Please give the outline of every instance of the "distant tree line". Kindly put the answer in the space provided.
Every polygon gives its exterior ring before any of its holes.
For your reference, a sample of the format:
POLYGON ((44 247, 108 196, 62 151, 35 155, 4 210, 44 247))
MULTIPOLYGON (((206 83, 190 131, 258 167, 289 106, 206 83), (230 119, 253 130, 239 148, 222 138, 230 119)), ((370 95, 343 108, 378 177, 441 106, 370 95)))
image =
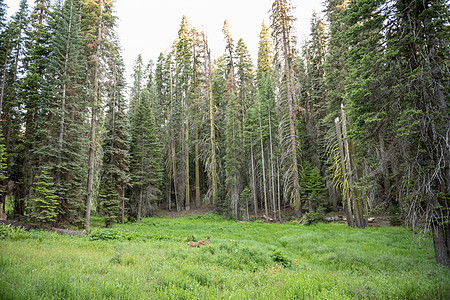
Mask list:
POLYGON ((107 226, 152 215, 157 207, 180 211, 206 205, 234 220, 248 220, 261 214, 279 221, 285 208, 291 208, 296 216, 321 216, 324 212, 344 208, 349 226, 366 228, 369 213, 394 210, 415 230, 432 231, 437 263, 450 265, 449 201, 450 197, 449 94, 449 6, 446 1, 366 0, 327 0, 324 4, 324 19, 313 13, 309 38, 301 46, 296 41, 291 0, 275 0, 270 11, 270 25, 262 23, 256 67, 243 40, 235 41, 226 20, 222 29, 226 46, 222 55, 213 61, 205 33, 190 27, 186 18, 182 18, 178 35, 168 52, 160 54, 155 63, 144 63, 141 55, 136 59, 128 100, 112 0, 64 0, 51 4, 49 0, 36 0, 32 9, 22 0, 18 11, 6 21, 6 5, 0 0, 0 105, 1 113, 0 158, 1 202, 12 209, 15 216, 27 216, 42 223, 68 223, 89 228, 91 212, 105 216, 107 226))

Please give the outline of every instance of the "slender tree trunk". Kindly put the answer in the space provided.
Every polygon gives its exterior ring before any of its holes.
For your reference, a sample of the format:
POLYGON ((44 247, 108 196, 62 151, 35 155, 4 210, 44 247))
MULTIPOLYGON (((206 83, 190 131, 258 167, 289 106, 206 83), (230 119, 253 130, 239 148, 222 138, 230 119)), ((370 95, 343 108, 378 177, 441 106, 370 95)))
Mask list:
POLYGON ((215 133, 214 110, 214 101, 212 93, 211 62, 210 52, 208 49, 208 54, 209 74, 208 78, 209 92, 209 106, 210 128, 211 155, 210 169, 211 185, 210 189, 212 193, 212 203, 214 206, 216 199, 217 193, 218 179, 217 168, 216 145, 215 133))
POLYGON ((185 153, 185 208, 188 212, 190 209, 190 188, 189 167, 189 122, 187 104, 186 102, 186 116, 184 129, 185 133, 184 147, 185 153))
MULTIPOLYGON (((265 216, 268 217, 268 209, 267 192, 265 168, 264 148, 263 141, 262 126, 261 119, 261 115, 259 116, 260 134, 261 154, 262 171, 263 181, 263 186, 264 194, 263 192, 264 198, 265 216)), ((260 107, 259 113, 261 114, 261 109, 260 107)))
POLYGON ((279 172, 280 168, 279 164, 279 160, 278 155, 276 160, 277 164, 277 169, 278 171, 276 172, 277 176, 277 193, 278 209, 279 217, 280 223, 282 219, 281 216, 281 199, 280 176, 279 172))
MULTIPOLYGON (((90 220, 91 206, 94 193, 94 170, 96 162, 96 147, 97 119, 97 106, 99 102, 100 95, 99 86, 99 78, 100 74, 99 69, 99 57, 100 47, 102 36, 102 27, 99 23, 97 35, 97 45, 96 52, 94 58, 94 92, 92 102, 91 126, 90 129, 89 138, 90 142, 89 147, 88 173, 87 184, 87 196, 86 200, 85 223, 85 227, 87 231, 90 226, 90 220)), ((103 6, 104 5, 100 4, 100 21, 102 18, 103 6)))
POLYGON ((2 119, 3 111, 3 105, 5 92, 6 80, 6 75, 7 61, 7 57, 5 57, 5 61, 3 67, 2 81, 1 85, 0 102, 0 116, 2 119))
POLYGON ((61 173, 62 157, 62 153, 64 138, 65 117, 66 93, 66 84, 63 84, 62 96, 61 103, 61 116, 59 129, 58 142, 58 157, 57 162, 58 160, 58 166, 56 170, 56 174, 55 178, 56 184, 58 187, 61 183, 61 173))
MULTIPOLYGON (((179 201, 180 201, 178 193, 177 182, 176 183, 177 173, 176 156, 175 143, 174 136, 172 136, 171 150, 172 160, 173 181, 174 183, 175 202, 176 202, 177 209, 178 211, 179 201)), ((171 208, 172 207, 169 207, 169 211, 171 208)))
POLYGON ((199 154, 199 144, 198 121, 198 105, 199 105, 198 101, 197 84, 198 86, 197 77, 197 67, 196 44, 196 39, 194 39, 193 53, 194 61, 194 75, 193 73, 194 81, 194 133, 195 143, 194 147, 195 147, 194 151, 195 173, 195 198, 196 208, 200 207, 201 203, 200 196, 200 177, 199 154))
POLYGON ((276 210, 277 211, 275 192, 275 184, 274 163, 273 145, 272 134, 271 119, 270 104, 268 107, 269 128, 269 132, 270 150, 270 157, 271 177, 271 184, 272 196, 273 210, 274 220, 277 220, 276 210))
POLYGON ((143 196, 143 185, 140 186, 139 197, 138 204, 137 215, 136 222, 139 223, 140 223, 142 210, 143 196))
POLYGON ((258 207, 256 191, 256 179, 254 161, 253 141, 252 136, 251 138, 250 149, 251 159, 251 173, 252 179, 251 177, 252 195, 253 199, 254 207, 255 218, 258 218, 258 214, 257 211, 258 207))

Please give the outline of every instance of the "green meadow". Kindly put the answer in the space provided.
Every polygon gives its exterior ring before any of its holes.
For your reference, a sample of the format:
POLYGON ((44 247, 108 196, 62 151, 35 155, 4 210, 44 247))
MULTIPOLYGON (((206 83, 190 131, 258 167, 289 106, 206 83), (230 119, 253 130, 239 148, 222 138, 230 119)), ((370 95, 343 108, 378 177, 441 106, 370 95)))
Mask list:
POLYGON ((319 224, 306 226, 295 223, 271 224, 257 222, 239 223, 224 220, 220 215, 208 214, 178 218, 145 218, 139 223, 116 224, 112 229, 101 228, 102 219, 93 218, 93 229, 84 237, 64 235, 43 231, 26 231, 0 224, 0 299, 450 299, 450 271, 435 263, 431 239, 416 240, 407 228, 391 227, 358 229, 350 228, 344 224, 319 224), (187 241, 205 239, 211 236, 211 244, 198 248, 187 248, 187 241))

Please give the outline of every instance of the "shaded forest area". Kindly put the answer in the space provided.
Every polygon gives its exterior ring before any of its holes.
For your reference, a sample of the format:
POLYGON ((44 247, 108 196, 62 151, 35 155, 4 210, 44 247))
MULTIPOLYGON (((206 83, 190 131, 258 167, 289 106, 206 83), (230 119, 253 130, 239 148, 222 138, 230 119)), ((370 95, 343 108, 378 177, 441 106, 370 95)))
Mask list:
POLYGON ((226 47, 217 60, 212 60, 206 34, 190 27, 184 16, 177 37, 169 51, 150 63, 143 62, 140 55, 135 62, 131 89, 128 97, 120 45, 115 29, 114 3, 110 0, 64 0, 53 4, 48 0, 36 0, 32 8, 23 0, 18 11, 7 21, 5 1, 0 0, 0 94, 1 128, 0 159, 1 203, 14 218, 27 218, 42 224, 66 223, 89 229, 91 213, 105 216, 107 226, 126 220, 138 222, 159 207, 180 211, 211 204, 215 211, 235 220, 245 220, 262 214, 281 221, 281 211, 289 206, 297 217, 319 218, 325 212, 344 207, 349 226, 366 228, 369 214, 393 209, 416 231, 432 232, 437 262, 448 266, 450 262, 449 201, 450 196, 449 91, 449 9, 447 1, 407 0, 327 0, 324 4, 324 19, 313 13, 309 39, 298 45, 294 32, 291 0, 275 0, 270 8, 270 24, 262 24, 257 62, 255 67, 243 39, 236 42, 225 20, 223 30, 226 47))

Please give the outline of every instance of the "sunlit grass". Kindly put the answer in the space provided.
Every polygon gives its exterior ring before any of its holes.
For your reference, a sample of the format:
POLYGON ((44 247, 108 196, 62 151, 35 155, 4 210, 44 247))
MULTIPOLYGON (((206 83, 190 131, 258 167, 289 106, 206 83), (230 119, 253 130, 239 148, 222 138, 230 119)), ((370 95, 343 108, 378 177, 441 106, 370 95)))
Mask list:
MULTIPOLYGON (((0 299, 216 299, 220 298, 247 299, 449 299, 450 272, 434 263, 432 241, 424 240, 419 245, 404 228, 368 228, 364 230, 349 228, 343 224, 319 224, 311 226, 302 226, 295 223, 278 224, 246 223, 234 223, 213 214, 172 219, 166 218, 148 218, 138 224, 132 223, 115 225, 112 231, 94 228, 90 235, 101 232, 100 237, 106 237, 113 231, 123 233, 108 240, 92 240, 88 237, 74 237, 39 231, 26 234, 6 235, 0 242, 0 299), (187 248, 187 239, 206 239, 207 235, 211 237, 211 244, 200 248, 187 248)), ((101 225, 102 220, 94 218, 93 224, 101 225)))

